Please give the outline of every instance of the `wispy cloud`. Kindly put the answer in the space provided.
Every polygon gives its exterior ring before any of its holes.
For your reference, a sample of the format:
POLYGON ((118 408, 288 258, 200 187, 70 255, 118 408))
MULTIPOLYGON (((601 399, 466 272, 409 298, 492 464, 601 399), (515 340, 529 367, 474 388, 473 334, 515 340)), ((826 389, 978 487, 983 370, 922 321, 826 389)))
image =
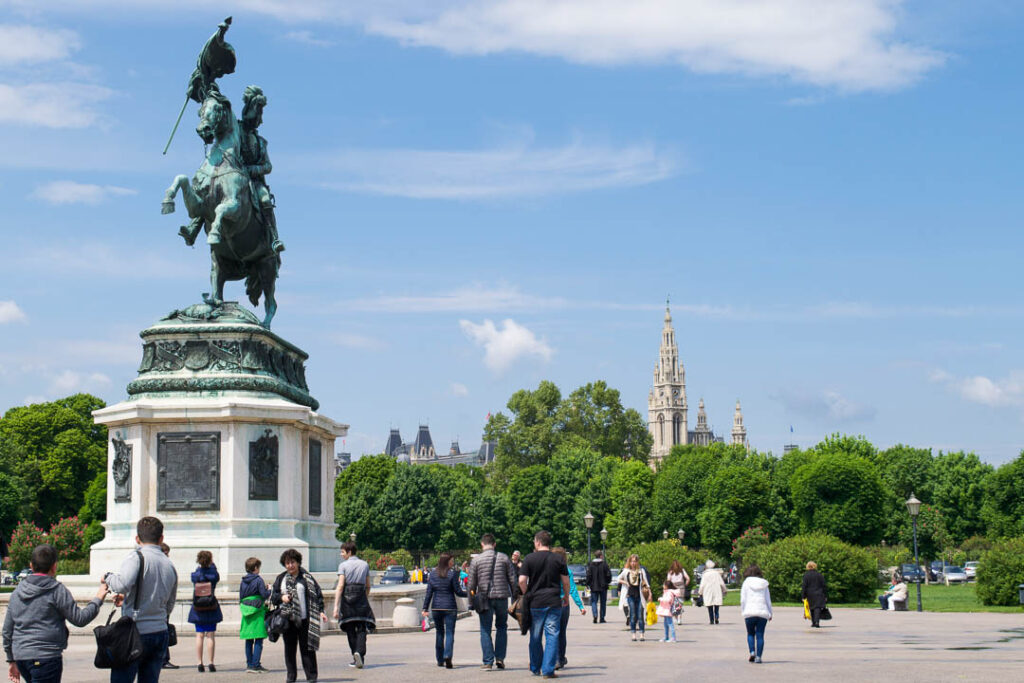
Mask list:
POLYGON ((285 33, 283 37, 287 40, 315 47, 329 47, 335 44, 333 41, 317 38, 310 30, 293 30, 285 33))
POLYGON ((22 322, 28 319, 25 314, 15 301, 11 300, 0 300, 0 324, 4 324, 16 322, 22 322))
POLYGON ((542 196, 649 184, 669 178, 676 173, 679 163, 675 156, 650 144, 637 144, 618 147, 591 143, 578 139, 561 147, 540 147, 527 142, 476 150, 381 149, 345 149, 329 155, 319 155, 308 161, 314 166, 329 171, 336 180, 320 184, 326 188, 350 192, 424 199, 472 200, 527 196, 542 196))
POLYGON ((51 29, 28 25, 0 24, 0 66, 9 66, 45 62, 65 59, 81 46, 78 36, 74 31, 60 29, 51 29))
POLYGON ((804 392, 785 390, 776 394, 772 397, 778 401, 789 411, 799 416, 820 422, 831 423, 848 423, 869 421, 875 417, 877 411, 874 407, 849 399, 837 391, 831 390, 812 392, 804 392))
POLYGON ((552 358, 554 351, 544 340, 537 337, 532 331, 510 319, 502 321, 500 329, 492 320, 486 319, 479 324, 466 320, 460 320, 459 324, 465 335, 474 343, 484 349, 484 364, 495 373, 501 373, 518 360, 525 357, 534 356, 546 361, 552 358))
POLYGON ((108 185, 85 184, 66 180, 50 182, 37 186, 30 195, 31 198, 38 199, 53 204, 81 204, 96 205, 110 198, 136 195, 137 191, 133 189, 108 185))
POLYGON ((469 396, 469 391, 468 387, 464 384, 459 382, 451 382, 450 387, 450 391, 453 397, 465 397, 469 396))
POLYGON ((51 378, 49 388, 52 395, 62 396, 84 390, 94 389, 108 386, 111 382, 110 378, 101 373, 83 373, 72 370, 65 370, 51 378))
POLYGON ((930 372, 929 380, 943 384, 967 401, 991 407, 1015 407, 1024 406, 1024 370, 1012 370, 1005 377, 994 379, 981 375, 958 377, 942 369, 936 369, 930 372))
POLYGON ((0 124, 13 124, 49 128, 84 128, 96 124, 102 117, 96 105, 112 97, 114 91, 103 86, 81 83, 34 83, 23 85, 12 85, 0 83, 0 124))
POLYGON ((478 312, 512 312, 545 310, 565 308, 570 305, 567 300, 557 297, 547 297, 523 293, 516 286, 502 285, 494 287, 476 285, 435 294, 407 295, 382 295, 378 297, 355 300, 346 304, 346 308, 353 310, 394 313, 478 312))

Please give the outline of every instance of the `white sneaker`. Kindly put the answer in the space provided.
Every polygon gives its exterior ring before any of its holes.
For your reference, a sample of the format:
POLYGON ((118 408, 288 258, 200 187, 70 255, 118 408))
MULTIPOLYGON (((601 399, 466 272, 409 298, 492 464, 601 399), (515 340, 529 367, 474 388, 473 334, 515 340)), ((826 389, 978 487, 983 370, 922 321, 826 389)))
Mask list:
POLYGON ((355 668, 362 669, 364 665, 363 658, 360 653, 354 653, 353 657, 355 664, 355 668))

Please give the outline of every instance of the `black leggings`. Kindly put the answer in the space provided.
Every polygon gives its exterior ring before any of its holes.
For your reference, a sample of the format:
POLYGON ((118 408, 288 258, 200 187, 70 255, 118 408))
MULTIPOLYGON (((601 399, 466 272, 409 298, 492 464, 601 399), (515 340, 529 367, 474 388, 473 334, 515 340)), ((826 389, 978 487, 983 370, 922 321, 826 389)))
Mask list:
POLYGON ((297 674, 296 649, 298 649, 301 659, 303 669, 307 680, 314 680, 318 678, 318 668, 316 652, 308 648, 308 620, 303 620, 300 627, 290 623, 282 635, 284 646, 284 656, 286 668, 286 680, 292 682, 296 680, 297 674))

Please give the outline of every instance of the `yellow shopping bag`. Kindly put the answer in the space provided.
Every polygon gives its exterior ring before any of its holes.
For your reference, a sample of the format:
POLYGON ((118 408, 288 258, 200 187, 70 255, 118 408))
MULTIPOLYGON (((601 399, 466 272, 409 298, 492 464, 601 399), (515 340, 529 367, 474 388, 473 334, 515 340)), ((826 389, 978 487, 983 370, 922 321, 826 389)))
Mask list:
POLYGON ((805 599, 803 601, 803 606, 804 610, 803 614, 803 618, 807 620, 811 619, 809 604, 809 600, 805 599))
POLYGON ((657 624, 658 618, 656 610, 657 608, 655 603, 652 601, 647 603, 646 608, 646 624, 649 626, 653 626, 657 624))

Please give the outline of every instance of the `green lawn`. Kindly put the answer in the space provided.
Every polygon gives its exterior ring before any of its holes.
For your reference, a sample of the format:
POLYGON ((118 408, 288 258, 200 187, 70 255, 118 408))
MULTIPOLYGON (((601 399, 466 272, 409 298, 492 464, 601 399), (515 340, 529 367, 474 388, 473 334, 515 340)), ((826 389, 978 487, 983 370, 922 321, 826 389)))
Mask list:
MULTIPOLYGON (((1024 609, 1019 606, 983 606, 975 595, 975 585, 970 583, 950 586, 940 585, 921 585, 922 605, 924 611, 943 612, 993 612, 1024 613, 1024 609)), ((874 600, 861 603, 828 604, 833 608, 878 608, 878 602, 874 600)), ((725 598, 725 605, 739 606, 740 592, 737 588, 729 591, 725 598)), ((908 609, 916 610, 917 585, 909 584, 908 609)), ((773 601, 773 605, 786 606, 800 606, 802 603, 773 601)), ((879 587, 878 594, 882 593, 883 589, 879 587)))

